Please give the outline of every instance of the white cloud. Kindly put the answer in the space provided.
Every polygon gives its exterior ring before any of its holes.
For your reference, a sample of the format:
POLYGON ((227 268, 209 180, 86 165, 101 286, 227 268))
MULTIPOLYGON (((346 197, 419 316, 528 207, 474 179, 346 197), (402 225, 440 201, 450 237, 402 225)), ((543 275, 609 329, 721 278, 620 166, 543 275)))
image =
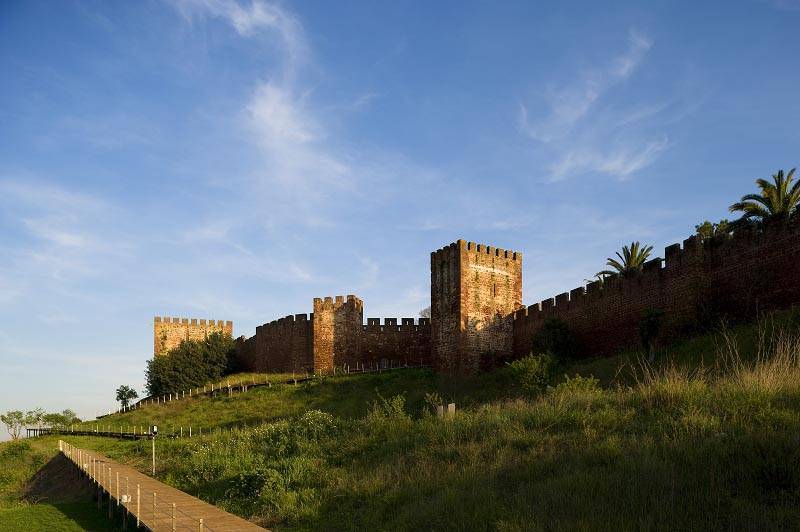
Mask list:
POLYGON ((601 172, 621 178, 626 178, 652 163, 669 144, 667 136, 659 140, 646 142, 640 145, 625 144, 602 151, 596 151, 592 148, 585 146, 566 151, 558 160, 549 167, 551 181, 562 180, 572 176, 593 171, 601 172))
POLYGON ((241 3, 234 0, 171 0, 187 20, 192 20, 196 17, 212 17, 221 18, 230 23, 239 35, 246 37, 252 37, 259 34, 264 30, 275 32, 281 37, 285 50, 294 62, 301 60, 306 56, 307 48, 302 27, 295 17, 275 3, 258 0, 252 0, 248 3, 241 3))
POLYGON ((551 142, 565 137, 581 119, 585 117, 598 100, 609 90, 619 83, 629 78, 643 60, 652 45, 652 41, 631 29, 628 38, 628 47, 625 52, 612 59, 608 66, 588 72, 578 82, 557 88, 549 87, 545 95, 550 113, 545 119, 531 123, 527 107, 521 103, 518 119, 520 129, 530 137, 543 142, 551 142))
POLYGON ((546 91, 546 111, 543 118, 533 119, 528 105, 520 104, 517 124, 521 132, 537 142, 546 159, 545 164, 548 181, 559 181, 582 174, 599 173, 625 180, 653 163, 670 145, 668 136, 662 132, 654 134, 651 126, 660 122, 662 126, 671 119, 660 120, 672 106, 665 103, 625 103, 622 107, 613 105, 605 98, 621 83, 630 80, 644 61, 654 42, 650 38, 634 30, 628 32, 628 45, 624 52, 610 59, 603 67, 592 69, 587 73, 577 77, 579 81, 546 91))

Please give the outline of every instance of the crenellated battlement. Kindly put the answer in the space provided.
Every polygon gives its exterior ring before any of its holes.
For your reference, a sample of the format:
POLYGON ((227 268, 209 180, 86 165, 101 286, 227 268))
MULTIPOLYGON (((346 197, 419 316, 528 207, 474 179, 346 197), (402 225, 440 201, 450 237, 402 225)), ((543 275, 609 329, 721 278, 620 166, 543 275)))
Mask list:
POLYGON ((463 252, 492 256, 515 261, 522 261, 522 253, 516 251, 508 250, 487 245, 460 239, 452 243, 431 253, 431 259, 434 260, 450 259, 454 258, 463 252))
POLYGON ((229 320, 228 321, 222 320, 211 320, 191 318, 166 317, 154 316, 154 323, 165 324, 171 323, 174 324, 179 324, 195 326, 212 326, 229 328, 233 328, 233 322, 229 320))
POLYGON ((401 318, 401 323, 398 325, 398 318, 367 318, 366 323, 362 326, 364 330, 383 330, 387 331, 391 330, 400 331, 416 331, 422 328, 430 328, 430 318, 419 318, 417 321, 413 318, 401 318))
POLYGON ((317 312, 325 310, 334 310, 349 306, 359 310, 363 309, 363 301, 354 295, 348 295, 346 296, 338 295, 334 297, 313 298, 313 304, 314 312, 317 312))

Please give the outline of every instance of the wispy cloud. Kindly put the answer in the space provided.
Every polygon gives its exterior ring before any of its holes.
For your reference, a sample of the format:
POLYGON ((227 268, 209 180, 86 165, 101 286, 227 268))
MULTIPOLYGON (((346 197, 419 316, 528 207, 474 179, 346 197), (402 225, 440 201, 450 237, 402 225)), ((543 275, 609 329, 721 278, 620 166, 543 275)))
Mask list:
POLYGON ((196 18, 210 17, 221 18, 230 24, 238 34, 244 37, 251 37, 264 34, 265 29, 268 34, 275 34, 281 38, 283 51, 287 54, 289 62, 292 68, 305 59, 308 50, 302 26, 294 16, 276 3, 257 0, 253 0, 248 3, 241 3, 234 0, 173 0, 172 2, 187 20, 191 22, 196 18))
POLYGON ((664 102, 632 103, 613 105, 608 98, 622 83, 632 79, 645 60, 654 43, 651 38, 635 30, 629 30, 625 51, 607 60, 603 66, 594 68, 579 76, 576 82, 549 88, 545 94, 546 108, 541 118, 533 119, 528 105, 520 104, 518 119, 519 130, 536 142, 545 155, 545 167, 548 181, 558 181, 577 175, 592 173, 606 174, 621 179, 626 179, 650 165, 671 145, 666 132, 653 132, 651 127, 671 106, 664 102))
POLYGON ((544 142, 550 142, 563 138, 570 133, 575 125, 589 113, 591 109, 605 93, 619 83, 629 78, 640 64, 653 44, 651 40, 631 29, 628 38, 628 47, 625 52, 612 59, 605 67, 594 69, 583 76, 578 82, 564 86, 547 88, 545 96, 549 109, 549 115, 544 119, 532 122, 529 118, 528 108, 520 103, 519 125, 521 130, 532 138, 544 142))

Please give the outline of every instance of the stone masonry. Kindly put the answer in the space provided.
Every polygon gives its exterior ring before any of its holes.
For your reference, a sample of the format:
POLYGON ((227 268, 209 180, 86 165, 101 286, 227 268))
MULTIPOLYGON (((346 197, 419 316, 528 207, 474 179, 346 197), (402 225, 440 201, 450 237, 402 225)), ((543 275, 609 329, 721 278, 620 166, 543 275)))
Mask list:
POLYGON ((185 340, 205 340, 212 332, 219 332, 229 335, 233 334, 233 325, 232 321, 213 320, 161 317, 156 316, 154 320, 154 356, 165 354, 170 350, 178 346, 185 340))
POLYGON ((431 284, 432 342, 434 366, 438 371, 450 373, 470 373, 496 365, 499 360, 507 359, 513 354, 513 328, 514 312, 522 307, 522 254, 485 245, 460 240, 431 254, 431 284))

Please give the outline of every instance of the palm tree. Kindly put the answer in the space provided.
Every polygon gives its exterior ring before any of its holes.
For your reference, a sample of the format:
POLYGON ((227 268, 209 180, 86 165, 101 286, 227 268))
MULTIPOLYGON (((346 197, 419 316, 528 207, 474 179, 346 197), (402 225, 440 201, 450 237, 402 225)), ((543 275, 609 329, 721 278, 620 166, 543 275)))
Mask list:
POLYGON ((653 248, 652 246, 643 246, 638 242, 632 242, 630 246, 624 246, 621 253, 617 252, 616 254, 619 260, 611 258, 607 259, 606 265, 614 269, 612 270, 604 270, 595 275, 598 276, 603 276, 620 275, 624 277, 630 277, 640 272, 644 264, 647 260, 653 248))
POLYGON ((730 212, 743 212, 742 217, 736 221, 737 225, 754 220, 761 223, 774 221, 784 224, 788 223, 798 212, 797 208, 800 203, 800 181, 793 183, 795 169, 791 169, 785 176, 783 170, 779 170, 777 174, 772 175, 772 183, 765 179, 757 179, 756 183, 761 190, 759 194, 748 194, 742 197, 740 202, 735 203, 729 207, 730 212))

